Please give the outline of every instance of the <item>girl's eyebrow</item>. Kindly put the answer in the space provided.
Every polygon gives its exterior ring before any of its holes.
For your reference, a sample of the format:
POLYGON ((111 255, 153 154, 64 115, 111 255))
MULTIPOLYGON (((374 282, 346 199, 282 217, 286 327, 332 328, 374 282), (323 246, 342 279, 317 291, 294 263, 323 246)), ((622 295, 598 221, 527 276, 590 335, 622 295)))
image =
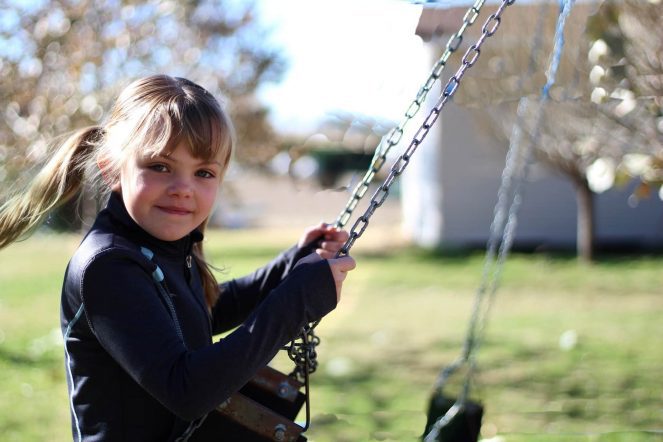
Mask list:
POLYGON ((220 162, 215 160, 208 160, 210 161, 205 160, 201 160, 198 164, 198 166, 211 166, 216 165, 220 167, 222 167, 220 162))
MULTIPOLYGON (((209 165, 216 165, 221 166, 220 162, 216 160, 200 160, 200 162, 196 165, 200 166, 209 165)), ((155 157, 177 163, 178 162, 175 158, 161 154, 159 154, 155 157)))

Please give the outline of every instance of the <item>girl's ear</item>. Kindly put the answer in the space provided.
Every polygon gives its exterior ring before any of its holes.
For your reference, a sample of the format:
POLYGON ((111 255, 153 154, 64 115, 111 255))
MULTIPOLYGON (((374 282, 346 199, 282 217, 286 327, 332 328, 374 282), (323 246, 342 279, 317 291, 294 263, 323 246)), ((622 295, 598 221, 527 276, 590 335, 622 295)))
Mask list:
POLYGON ((120 182, 118 178, 115 173, 112 173, 112 168, 110 167, 111 161, 108 157, 99 155, 97 158, 97 164, 105 184, 113 191, 120 191, 120 182))

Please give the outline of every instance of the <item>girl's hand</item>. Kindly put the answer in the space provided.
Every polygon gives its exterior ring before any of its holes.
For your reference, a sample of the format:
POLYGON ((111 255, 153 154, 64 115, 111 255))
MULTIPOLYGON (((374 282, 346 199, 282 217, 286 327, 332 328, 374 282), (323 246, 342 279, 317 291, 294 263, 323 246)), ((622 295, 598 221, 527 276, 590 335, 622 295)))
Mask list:
POLYGON ((321 257, 325 259, 330 259, 335 257, 337 253, 349 238, 349 233, 346 231, 325 223, 308 228, 301 237, 298 245, 300 248, 318 240, 318 247, 315 252, 321 257))
POLYGON ((341 297, 342 285, 344 281, 347 276, 347 272, 353 270, 356 266, 356 262, 350 255, 337 258, 327 260, 331 268, 334 279, 336 285, 337 303, 340 302, 341 297))
MULTIPOLYGON (((329 265, 335 282, 337 299, 337 303, 340 302, 341 296, 342 286, 348 272, 352 270, 356 267, 356 262, 350 255, 337 258, 327 259, 329 265)), ((319 253, 312 253, 299 260, 296 266, 307 263, 313 263, 322 260, 322 259, 319 253)))

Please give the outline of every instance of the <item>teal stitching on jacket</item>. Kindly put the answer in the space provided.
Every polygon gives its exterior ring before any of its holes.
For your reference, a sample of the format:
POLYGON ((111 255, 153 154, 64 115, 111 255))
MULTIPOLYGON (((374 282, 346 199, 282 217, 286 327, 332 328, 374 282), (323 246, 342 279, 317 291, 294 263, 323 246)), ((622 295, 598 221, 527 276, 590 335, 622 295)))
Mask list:
MULTIPOLYGON (((158 283, 164 280, 164 275, 162 271, 158 265, 155 270, 152 274, 153 279, 158 283)), ((150 260, 152 260, 154 253, 149 249, 145 247, 141 247, 141 253, 145 256, 150 260)))
POLYGON ((67 348, 67 341, 73 327, 83 313, 84 307, 82 303, 74 317, 69 323, 65 332, 64 337, 64 348, 67 359, 67 370, 71 384, 71 388, 69 396, 70 402, 70 406, 74 417, 78 440, 82 442, 82 437, 80 428, 78 418, 75 411, 73 401, 73 392, 75 388, 73 379, 73 375, 71 371, 71 358, 67 348))

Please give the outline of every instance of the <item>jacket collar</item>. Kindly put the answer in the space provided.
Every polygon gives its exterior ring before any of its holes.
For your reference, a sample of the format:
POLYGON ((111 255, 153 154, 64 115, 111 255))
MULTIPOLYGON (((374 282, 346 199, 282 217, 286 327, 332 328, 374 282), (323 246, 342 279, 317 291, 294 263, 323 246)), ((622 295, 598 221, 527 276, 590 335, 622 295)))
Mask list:
POLYGON ((203 240, 203 235, 197 228, 188 235, 176 241, 164 241, 154 237, 139 226, 133 219, 127 211, 121 196, 118 192, 112 192, 107 204, 106 209, 112 220, 114 225, 123 229, 124 233, 133 241, 140 246, 144 246, 162 254, 172 256, 185 256, 190 254, 193 244, 203 240))

